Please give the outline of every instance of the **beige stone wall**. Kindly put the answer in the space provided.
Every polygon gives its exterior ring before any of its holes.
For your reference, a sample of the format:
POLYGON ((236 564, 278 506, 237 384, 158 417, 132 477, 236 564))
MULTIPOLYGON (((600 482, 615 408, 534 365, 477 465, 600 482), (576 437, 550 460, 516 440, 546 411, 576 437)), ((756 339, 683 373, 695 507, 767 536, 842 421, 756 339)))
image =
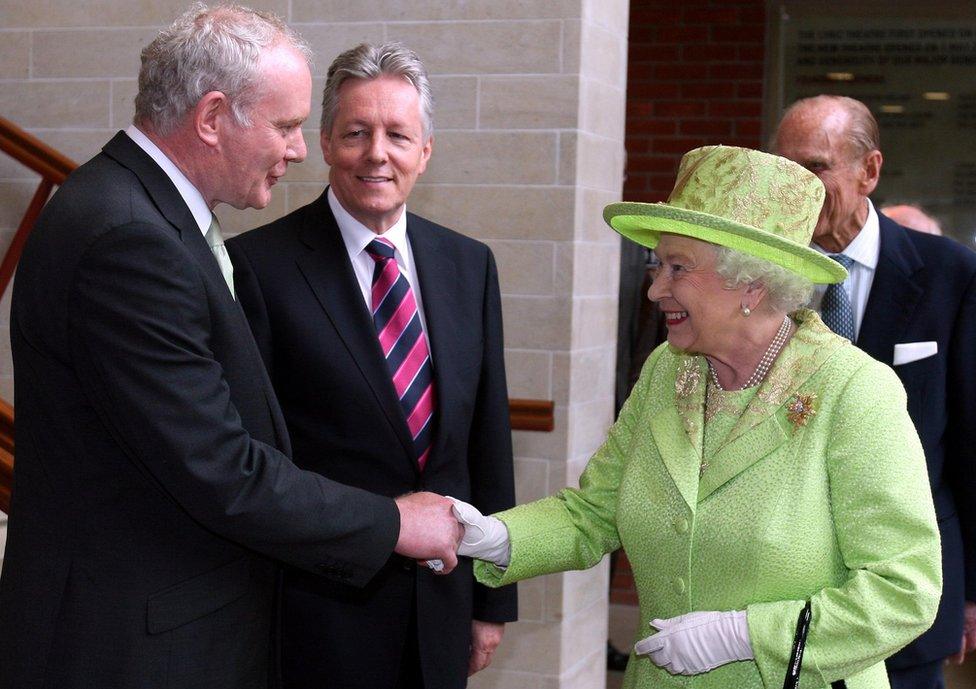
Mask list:
MULTIPOLYGON (((612 420, 619 242, 601 221, 602 206, 621 197, 628 4, 625 0, 278 0, 252 4, 278 11, 310 41, 318 57, 314 70, 314 89, 320 93, 327 65, 336 53, 361 41, 401 40, 419 52, 431 72, 436 102, 434 156, 409 203, 411 210, 489 243, 498 258, 503 299, 510 396, 556 400, 556 430, 551 434, 515 433, 518 501, 536 499, 574 482, 612 420)), ((131 118, 139 49, 187 4, 182 1, 93 0, 86 2, 0 0, 0 112, 77 160, 84 161, 131 118)), ((511 626, 494 665, 471 682, 472 688, 603 687, 603 655, 607 628, 606 563, 587 572, 554 575, 521 584, 521 622, 511 626)), ((306 162, 292 167, 267 210, 243 212, 218 208, 223 225, 232 232, 246 230, 310 201, 321 192, 327 171, 318 148, 319 105, 315 104, 305 133, 311 154, 306 162)), ((5 245, 35 186, 29 173, 0 156, 0 241, 5 245)), ((9 398, 12 389, 6 312, 0 314, 0 395, 9 398)))

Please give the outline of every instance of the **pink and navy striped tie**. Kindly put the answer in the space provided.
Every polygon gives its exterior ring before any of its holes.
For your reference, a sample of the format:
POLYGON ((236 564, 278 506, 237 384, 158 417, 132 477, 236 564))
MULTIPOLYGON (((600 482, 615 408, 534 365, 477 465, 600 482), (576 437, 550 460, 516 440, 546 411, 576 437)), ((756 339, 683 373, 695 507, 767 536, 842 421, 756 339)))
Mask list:
POLYGON ((375 262, 371 293, 371 310, 379 341, 412 438, 420 470, 424 468, 430 452, 435 401, 432 367, 415 296, 406 278, 401 272, 395 258, 395 247, 387 240, 380 237, 370 242, 365 249, 375 262))

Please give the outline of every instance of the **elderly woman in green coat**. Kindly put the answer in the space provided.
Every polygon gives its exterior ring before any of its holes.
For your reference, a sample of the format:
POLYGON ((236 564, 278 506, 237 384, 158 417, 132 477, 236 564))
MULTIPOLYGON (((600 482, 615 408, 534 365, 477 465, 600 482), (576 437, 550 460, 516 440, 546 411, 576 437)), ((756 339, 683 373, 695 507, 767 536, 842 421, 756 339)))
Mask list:
POLYGON ((718 146, 695 149, 684 157, 667 204, 616 203, 606 208, 605 219, 620 234, 655 250, 661 264, 649 293, 668 321, 668 343, 653 351, 630 398, 574 489, 485 518, 463 502, 454 508, 467 530, 459 554, 475 556, 478 579, 494 587, 546 573, 590 567, 622 545, 631 563, 640 603, 641 630, 623 682, 626 688, 766 689, 783 686, 798 616, 809 600, 812 612, 799 687, 888 688, 883 660, 925 630, 933 621, 941 591, 940 546, 922 448, 907 412, 904 390, 893 372, 829 330, 815 313, 798 307, 808 302, 814 283, 841 283, 845 268, 808 246, 825 194, 817 177, 786 159, 746 149, 718 146))

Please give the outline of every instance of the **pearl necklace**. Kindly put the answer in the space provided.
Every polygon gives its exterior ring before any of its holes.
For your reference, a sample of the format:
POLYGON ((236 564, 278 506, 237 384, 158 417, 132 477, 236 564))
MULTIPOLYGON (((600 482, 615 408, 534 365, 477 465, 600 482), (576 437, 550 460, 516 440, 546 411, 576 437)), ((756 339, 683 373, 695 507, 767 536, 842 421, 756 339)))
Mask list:
MULTIPOLYGON (((740 390, 753 387, 761 383, 765 378, 769 370, 786 343, 789 335, 792 323, 789 316, 785 316, 783 321, 769 346, 761 358, 753 373, 740 390)), ((706 359, 711 379, 716 388, 723 392, 728 391, 720 383, 717 374, 710 361, 706 359)))

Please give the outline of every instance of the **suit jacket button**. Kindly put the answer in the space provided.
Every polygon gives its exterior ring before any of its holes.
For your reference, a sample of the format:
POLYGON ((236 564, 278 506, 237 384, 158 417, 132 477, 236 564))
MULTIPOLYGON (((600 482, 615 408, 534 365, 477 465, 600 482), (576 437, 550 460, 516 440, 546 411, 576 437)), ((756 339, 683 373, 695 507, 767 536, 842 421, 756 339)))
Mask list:
POLYGON ((683 517, 680 517, 674 520, 674 528, 678 534, 684 534, 688 532, 689 527, 689 523, 687 519, 683 517))
POLYGON ((680 594, 684 594, 686 590, 686 583, 682 577, 675 577, 673 583, 673 587, 676 593, 680 594))

